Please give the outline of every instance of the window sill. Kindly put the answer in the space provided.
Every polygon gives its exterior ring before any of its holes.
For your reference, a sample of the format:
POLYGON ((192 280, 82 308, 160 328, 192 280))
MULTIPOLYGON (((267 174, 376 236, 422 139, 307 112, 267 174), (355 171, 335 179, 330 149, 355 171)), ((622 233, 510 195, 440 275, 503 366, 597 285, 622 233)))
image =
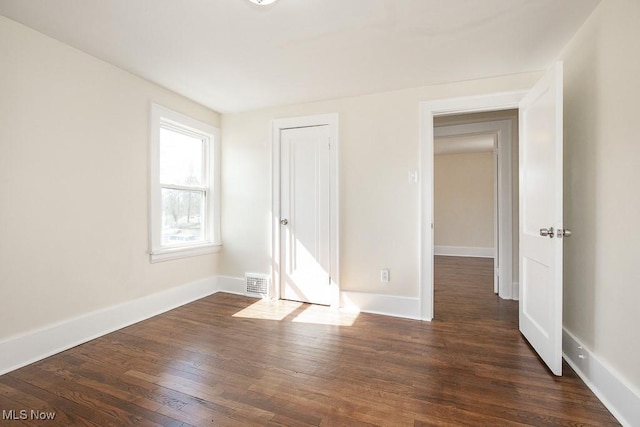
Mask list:
POLYGON ((174 248, 160 249, 150 252, 150 262, 153 263, 189 257, 202 255, 215 253, 221 251, 222 245, 220 244, 207 244, 195 246, 174 248))

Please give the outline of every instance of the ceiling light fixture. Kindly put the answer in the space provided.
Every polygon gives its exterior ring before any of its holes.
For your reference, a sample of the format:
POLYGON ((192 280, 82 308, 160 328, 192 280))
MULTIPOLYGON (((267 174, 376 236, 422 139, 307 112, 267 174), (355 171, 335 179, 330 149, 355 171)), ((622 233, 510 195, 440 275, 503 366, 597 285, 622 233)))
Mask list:
POLYGON ((250 2, 255 4, 258 5, 265 6, 273 3, 277 0, 249 0, 250 2))

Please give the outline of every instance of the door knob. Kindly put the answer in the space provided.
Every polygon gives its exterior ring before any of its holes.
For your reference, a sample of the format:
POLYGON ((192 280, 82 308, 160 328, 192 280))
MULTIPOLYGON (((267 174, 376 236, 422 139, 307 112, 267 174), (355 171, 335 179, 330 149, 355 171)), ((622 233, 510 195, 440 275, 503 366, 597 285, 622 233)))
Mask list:
POLYGON ((287 219, 283 219, 280 221, 281 225, 286 225, 288 224, 288 220, 287 219))
POLYGON ((558 229, 557 232, 557 237, 559 238, 566 237, 570 237, 572 234, 571 230, 569 229, 558 229))
POLYGON ((554 233, 554 228, 552 227, 548 228, 542 228, 539 230, 540 236, 553 238, 555 234, 554 233))

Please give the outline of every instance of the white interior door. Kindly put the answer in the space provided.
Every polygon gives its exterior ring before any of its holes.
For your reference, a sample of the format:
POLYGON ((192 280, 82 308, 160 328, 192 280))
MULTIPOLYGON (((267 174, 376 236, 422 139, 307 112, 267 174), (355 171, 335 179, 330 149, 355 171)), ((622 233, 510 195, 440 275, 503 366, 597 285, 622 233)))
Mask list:
POLYGON ((280 191, 281 203, 280 210, 281 226, 280 231, 281 253, 281 298, 286 299, 328 305, 332 304, 331 267, 331 242, 330 177, 331 171, 329 126, 317 126, 285 129, 281 130, 280 139, 280 191))
POLYGON ((522 100, 520 106, 520 296, 519 325, 522 333, 555 375, 562 375, 562 308, 563 286, 562 278, 563 222, 563 104, 562 63, 557 63, 522 100))

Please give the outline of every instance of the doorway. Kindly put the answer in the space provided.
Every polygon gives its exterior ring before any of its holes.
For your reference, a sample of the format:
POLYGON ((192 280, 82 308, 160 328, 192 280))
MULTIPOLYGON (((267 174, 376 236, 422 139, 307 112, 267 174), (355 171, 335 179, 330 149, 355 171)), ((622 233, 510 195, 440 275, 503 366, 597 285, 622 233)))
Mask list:
POLYGON ((519 329, 555 375, 562 375, 562 238, 571 235, 562 222, 563 188, 563 107, 563 62, 556 62, 529 91, 497 94, 424 102, 420 103, 421 143, 422 150, 421 167, 424 172, 421 185, 420 282, 421 317, 425 320, 432 320, 434 315, 433 258, 433 175, 434 117, 455 113, 484 112, 518 108, 519 144, 519 207, 520 211, 519 276, 520 284, 519 329))
POLYGON ((440 183, 434 182, 434 196, 439 194, 443 203, 448 203, 449 212, 455 215, 449 220, 443 206, 434 205, 434 255, 490 258, 494 261, 493 290, 503 299, 518 299, 517 265, 518 255, 518 184, 517 180, 518 160, 518 110, 513 110, 441 116, 434 118, 434 159, 435 175, 441 179, 440 183))
MULTIPOLYGON (((439 271, 447 262, 456 259, 462 262, 480 261, 490 273, 489 277, 485 277, 480 289, 492 294, 497 294, 499 289, 498 264, 497 256, 498 250, 497 179, 497 157, 494 134, 469 136, 457 136, 435 139, 434 145, 434 288, 436 296, 444 290, 438 281, 439 271)), ((434 299, 435 318, 441 320, 439 299, 434 299)))
MULTIPOLYGON (((421 141, 423 153, 421 157, 421 171, 433 171, 434 165, 433 155, 435 130, 433 123, 434 117, 462 114, 509 110, 518 108, 521 99, 525 96, 526 92, 512 92, 510 93, 496 94, 477 97, 448 99, 436 101, 422 102, 420 106, 421 124, 421 141)), ((423 173, 421 184, 421 201, 420 270, 420 294, 421 318, 428 321, 432 320, 434 315, 433 280, 434 269, 433 256, 433 177, 433 173, 423 173)))

